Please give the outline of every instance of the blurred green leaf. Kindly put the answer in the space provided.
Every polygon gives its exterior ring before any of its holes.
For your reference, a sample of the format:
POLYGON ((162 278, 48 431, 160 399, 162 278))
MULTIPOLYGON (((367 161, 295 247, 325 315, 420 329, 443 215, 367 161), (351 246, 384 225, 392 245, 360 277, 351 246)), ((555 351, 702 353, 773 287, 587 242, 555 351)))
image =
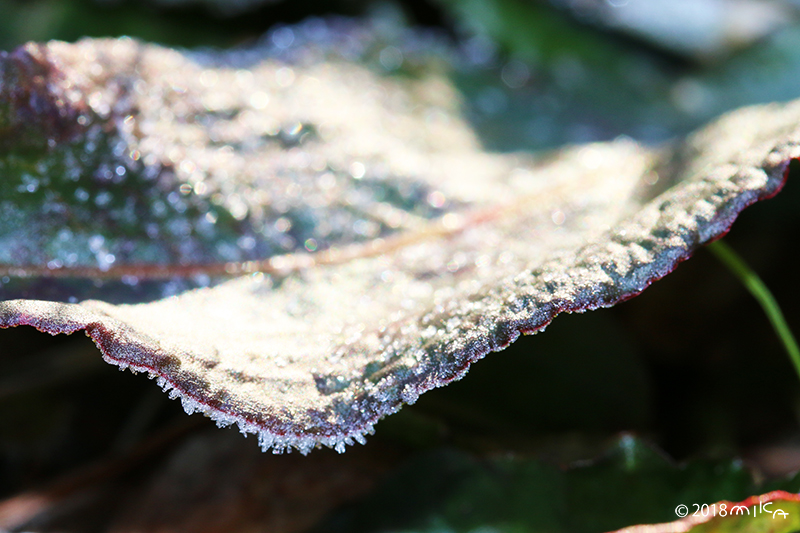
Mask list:
MULTIPOLYGON (((625 435, 604 455, 597 459, 562 467, 538 460, 515 456, 481 459, 462 452, 446 449, 431 451, 412 460, 369 496, 357 504, 330 517, 314 533, 331 533, 335 531, 370 532, 469 532, 480 531, 507 532, 594 533, 616 529, 635 523, 667 522, 676 518, 675 508, 683 504, 693 511, 693 504, 713 503, 724 499, 738 501, 765 488, 755 483, 740 461, 695 461, 677 466, 656 450, 634 437, 625 435)), ((790 479, 770 485, 792 491, 800 488, 800 480, 790 479)))

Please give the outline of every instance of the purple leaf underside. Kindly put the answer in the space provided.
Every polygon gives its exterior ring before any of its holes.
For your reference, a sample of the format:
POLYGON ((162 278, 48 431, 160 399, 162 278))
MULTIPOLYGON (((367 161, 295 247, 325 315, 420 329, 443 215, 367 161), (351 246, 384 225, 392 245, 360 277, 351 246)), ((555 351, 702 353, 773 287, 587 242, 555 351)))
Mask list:
POLYGON ((458 95, 436 66, 410 76, 392 78, 352 60, 335 45, 296 47, 278 54, 262 49, 228 53, 179 52, 126 40, 28 45, 2 58, 0 96, 0 169, 7 191, 0 203, 0 327, 28 325, 52 334, 86 331, 109 363, 149 374, 190 412, 200 411, 223 425, 237 424, 243 433, 256 433, 263 449, 308 451, 323 444, 339 451, 373 431, 374 423, 427 391, 461 378, 472 363, 518 338, 541 330, 558 314, 606 307, 636 295, 706 243, 725 234, 742 208, 779 192, 791 159, 800 157, 800 104, 772 105, 733 112, 676 146, 654 151, 628 140, 574 147, 546 156, 486 153, 459 112, 458 95), (14 282, 81 278, 122 279, 133 285, 149 278, 202 280, 208 286, 137 304, 9 299, 14 282))

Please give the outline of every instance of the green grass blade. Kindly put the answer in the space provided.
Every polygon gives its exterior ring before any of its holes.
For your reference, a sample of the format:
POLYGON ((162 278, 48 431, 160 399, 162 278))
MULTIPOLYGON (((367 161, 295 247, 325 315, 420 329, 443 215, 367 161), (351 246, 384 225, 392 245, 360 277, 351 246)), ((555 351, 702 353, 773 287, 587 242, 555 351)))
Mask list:
POLYGON ((731 247, 721 241, 716 241, 708 245, 709 250, 738 278, 758 302, 763 309, 774 329, 784 346, 799 376, 800 376, 800 349, 789 327, 777 302, 770 291, 758 276, 731 247))

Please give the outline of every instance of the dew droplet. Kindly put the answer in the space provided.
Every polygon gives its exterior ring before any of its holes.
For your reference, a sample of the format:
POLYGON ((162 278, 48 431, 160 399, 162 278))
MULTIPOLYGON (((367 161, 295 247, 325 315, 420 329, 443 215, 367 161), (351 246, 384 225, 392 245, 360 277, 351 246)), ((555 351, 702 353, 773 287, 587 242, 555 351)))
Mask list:
POLYGON ((274 226, 275 230, 281 233, 285 233, 290 230, 292 226, 292 222, 286 217, 280 217, 275 221, 274 226))
POLYGON ((350 166, 349 170, 351 175, 354 179, 358 180, 362 179, 365 175, 366 171, 365 165, 360 162, 353 162, 350 166))
POLYGON ((530 77, 530 70, 526 64, 518 60, 511 60, 502 68, 501 75, 502 80, 510 89, 518 89, 524 86, 528 81, 530 77))
POLYGON ((444 206, 446 202, 446 198, 443 193, 437 190, 432 192, 428 194, 427 199, 427 203, 432 207, 438 209, 444 206))
POLYGON ((237 244, 241 249, 246 250, 251 250, 255 248, 256 244, 256 239, 251 236, 242 236, 237 240, 237 244))
POLYGON ((288 27, 281 27, 274 30, 270 35, 270 39, 275 46, 281 49, 285 49, 291 46, 295 39, 294 31, 288 27))
POLYGON ((97 255, 98 267, 103 271, 107 271, 113 264, 116 260, 115 255, 110 253, 100 253, 97 255))
POLYGON ((88 241, 89 247, 92 252, 98 252, 103 246, 105 242, 105 238, 101 235, 92 235, 88 241))
POLYGON ((259 110, 263 109, 268 106, 270 99, 267 93, 260 91, 252 93, 249 99, 249 103, 252 108, 259 110))
POLYGON ((219 79, 217 72, 211 69, 204 69, 198 78, 198 80, 202 86, 206 88, 210 88, 216 85, 219 79))
POLYGON ((295 80, 295 73, 291 68, 287 67, 282 67, 276 71, 276 82, 280 87, 287 88, 293 84, 295 80))
POLYGON ((379 60, 381 64, 386 70, 391 71, 399 69, 402 65, 404 59, 402 51, 396 47, 392 46, 388 46, 381 51, 379 55, 379 60))
POLYGON ((112 194, 108 191, 99 192, 95 198, 95 204, 99 207, 104 207, 110 204, 113 198, 112 194))

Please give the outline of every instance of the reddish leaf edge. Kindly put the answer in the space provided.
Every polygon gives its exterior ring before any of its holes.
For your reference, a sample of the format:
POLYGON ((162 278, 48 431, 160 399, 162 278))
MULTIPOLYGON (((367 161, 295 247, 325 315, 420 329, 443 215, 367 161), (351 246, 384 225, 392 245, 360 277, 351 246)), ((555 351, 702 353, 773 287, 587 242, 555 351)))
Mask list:
MULTIPOLYGON (((675 521, 657 524, 629 526, 609 533, 688 533, 695 527, 709 522, 717 517, 709 512, 706 516, 692 514, 675 521)), ((731 514, 727 516, 743 516, 754 517, 750 514, 748 510, 758 506, 762 514, 770 514, 762 509, 762 505, 782 501, 796 503, 800 503, 800 494, 791 493, 781 490, 777 490, 761 495, 754 495, 738 503, 725 500, 715 503, 717 508, 723 504, 729 509, 733 507, 744 507, 747 511, 742 511, 735 515, 731 514)), ((779 510, 774 508, 773 513, 779 510)), ((725 518, 720 516, 721 520, 725 518)))
POLYGON ((503 350, 523 335, 534 334, 545 329, 558 314, 582 312, 612 306, 637 296, 653 283, 670 273, 702 246, 726 235, 741 212, 756 202, 774 197, 785 186, 791 161, 800 159, 794 155, 763 170, 768 177, 767 185, 755 194, 741 197, 726 209, 719 211, 707 222, 705 236, 698 236, 684 248, 666 250, 660 267, 653 268, 637 289, 626 291, 606 291, 589 299, 577 297, 569 301, 549 302, 528 319, 516 324, 498 325, 498 336, 490 342, 475 343, 462 352, 463 357, 436 380, 424 379, 408 384, 401 398, 389 405, 365 401, 360 406, 361 416, 343 432, 341 427, 323 423, 313 432, 301 432, 276 416, 263 415, 259 418, 239 415, 221 406, 197 397, 166 375, 164 369, 176 358, 164 352, 153 354, 135 340, 127 326, 97 309, 79 308, 73 304, 32 300, 13 300, 0 303, 0 329, 24 325, 52 335, 74 333, 81 330, 94 341, 106 362, 131 371, 147 373, 173 399, 180 399, 187 414, 201 412, 216 422, 220 428, 237 424, 241 434, 256 434, 262 451, 272 449, 273 453, 291 452, 294 447, 305 455, 313 449, 324 446, 343 453, 348 445, 366 442, 365 435, 374 434, 374 425, 385 416, 395 413, 405 404, 413 404, 422 393, 463 378, 472 364, 490 353, 503 350), (152 364, 136 365, 115 356, 120 344, 137 351, 141 360, 150 360, 152 364), (97 319, 105 319, 117 327, 111 328, 97 319), (14 310, 18 305, 24 307, 28 312, 14 310))

